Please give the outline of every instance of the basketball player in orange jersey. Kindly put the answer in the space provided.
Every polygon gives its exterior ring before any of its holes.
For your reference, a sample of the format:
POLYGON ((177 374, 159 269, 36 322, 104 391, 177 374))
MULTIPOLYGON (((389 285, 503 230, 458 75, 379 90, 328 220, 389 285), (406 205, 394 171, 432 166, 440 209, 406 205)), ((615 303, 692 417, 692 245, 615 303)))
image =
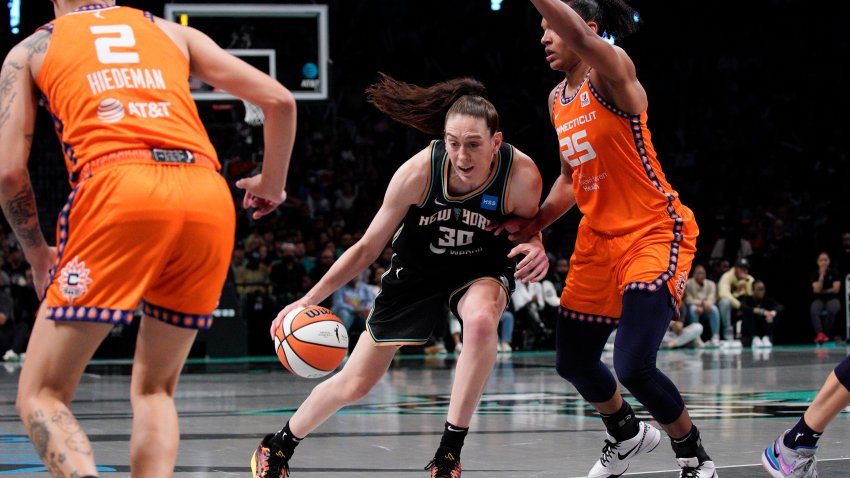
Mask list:
POLYGON ((538 233, 576 204, 583 214, 561 302, 561 315, 557 325, 557 370, 601 413, 608 435, 600 458, 587 475, 592 478, 621 476, 635 456, 654 450, 661 438, 659 430, 637 419, 628 403, 623 400, 614 377, 600 359, 607 337, 617 327, 613 361, 619 381, 649 410, 670 437, 683 478, 715 478, 715 466, 703 448, 697 429, 692 423, 678 389, 656 366, 657 350, 682 297, 695 250, 698 229, 694 217, 665 178, 652 145, 647 124, 647 95, 636 76, 634 64, 625 52, 605 39, 620 38, 636 30, 639 16, 622 0, 531 0, 543 16, 543 44, 550 67, 567 75, 550 93, 548 105, 560 145, 563 170, 534 220, 514 221, 505 225, 518 238, 538 233))
POLYGON ((284 186, 295 133, 295 105, 292 95, 276 81, 223 51, 206 35, 107 0, 53 0, 56 18, 9 52, 0 74, 0 198, 4 212, 31 265, 38 294, 43 298, 21 375, 16 405, 35 449, 53 476, 89 477, 98 475, 90 442, 68 407, 87 362, 115 324, 130 322, 140 300, 143 306, 131 382, 132 421, 131 456, 133 477, 167 477, 173 474, 179 439, 178 421, 173 399, 179 374, 198 330, 209 328, 229 264, 234 239, 235 215, 230 193, 187 86, 190 74, 261 106, 265 114, 265 158, 262 174, 237 183, 246 190, 244 206, 255 208, 254 218, 262 217, 285 199, 284 186), (62 146, 73 190, 58 219, 57 248, 48 247, 41 231, 27 169, 38 94, 51 114, 62 146))
POLYGON ((536 214, 543 184, 533 160, 502 140, 497 110, 481 95, 485 88, 474 80, 458 79, 423 88, 384 77, 368 90, 370 101, 391 118, 433 136, 444 135, 404 163, 391 179, 382 205, 361 240, 346 251, 319 282, 304 297, 284 308, 273 322, 270 332, 273 337, 283 318, 294 308, 319 303, 373 263, 392 238, 394 253, 367 321, 367 332, 362 335, 342 371, 317 386, 280 431, 266 436, 252 456, 253 478, 282 478, 289 475, 289 461, 298 443, 341 408, 362 399, 381 379, 401 345, 425 343, 448 306, 463 321, 464 347, 457 363, 447 419, 439 448, 426 468, 432 478, 460 478, 460 454, 471 420, 497 357, 497 327, 512 290, 515 277, 526 282, 542 280, 549 267, 539 236, 515 246, 504 236, 496 236, 486 229, 491 221, 503 221, 509 214, 530 218, 536 214), (527 256, 515 265, 513 258, 520 253, 527 256))

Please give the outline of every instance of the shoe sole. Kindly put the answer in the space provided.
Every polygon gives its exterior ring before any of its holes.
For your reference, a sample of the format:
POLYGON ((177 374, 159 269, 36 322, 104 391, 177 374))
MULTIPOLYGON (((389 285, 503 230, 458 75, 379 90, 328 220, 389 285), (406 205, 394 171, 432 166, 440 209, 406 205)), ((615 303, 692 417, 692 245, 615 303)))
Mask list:
POLYGON ((766 455, 768 449, 765 449, 761 455, 761 462, 763 467, 768 474, 775 478, 786 478, 786 476, 779 470, 774 469, 772 465, 770 464, 766 455))
MULTIPOLYGON (((653 452, 659 445, 661 441, 661 433, 655 428, 656 432, 655 436, 658 437, 648 450, 638 452, 641 454, 647 454, 653 452)), ((628 470, 629 465, 627 465, 625 470, 620 474, 614 475, 610 475, 604 478, 619 478, 625 474, 628 470)), ((711 478, 717 478, 716 476, 711 478)), ((635 457, 638 454, 636 453, 635 457)))

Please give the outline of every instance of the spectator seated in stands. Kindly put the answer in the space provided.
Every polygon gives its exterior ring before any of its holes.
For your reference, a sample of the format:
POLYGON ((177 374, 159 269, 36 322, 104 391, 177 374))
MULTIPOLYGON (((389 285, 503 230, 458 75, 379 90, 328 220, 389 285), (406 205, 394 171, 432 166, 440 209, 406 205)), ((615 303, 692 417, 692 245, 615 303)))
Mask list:
POLYGON ((360 280, 359 274, 334 293, 332 310, 343 322, 347 330, 362 330, 365 326, 365 321, 371 310, 375 297, 368 285, 360 280))
POLYGON ((298 262, 296 255, 296 248, 295 244, 287 242, 279 242, 276 246, 276 253, 271 263, 271 267, 269 278, 273 286, 275 295, 279 304, 288 304, 297 298, 295 294, 301 287, 303 279, 307 274, 306 270, 302 264, 298 262))
POLYGON ((717 304, 717 286, 715 282, 706 278, 706 269, 701 265, 695 265, 692 276, 687 283, 684 299, 688 309, 688 322, 700 323, 701 319, 705 318, 708 322, 711 333, 711 344, 714 346, 720 346, 720 313, 717 304))
POLYGON ((777 316, 785 308, 774 299, 766 295, 766 287, 763 281, 758 280, 753 283, 753 295, 740 297, 742 316, 742 341, 745 346, 751 346, 755 348, 766 347, 773 347, 773 332, 777 316))
POLYGON ((741 233, 741 227, 737 226, 726 227, 725 236, 717 239, 710 255, 710 260, 711 264, 715 264, 725 258, 732 260, 746 259, 753 255, 753 249, 751 244, 741 233))
MULTIPOLYGON (((532 349, 547 341, 552 332, 545 324, 542 313, 547 306, 547 295, 542 284, 538 282, 525 284, 518 280, 511 296, 511 303, 513 304, 515 317, 521 329, 522 340, 521 349, 532 349)), ((552 297, 555 291, 554 286, 548 297, 552 297)))
POLYGON ((733 325, 733 310, 736 316, 740 313, 741 305, 740 298, 752 294, 752 285, 755 279, 748 272, 750 267, 749 260, 741 258, 736 261, 734 267, 722 275, 718 284, 718 307, 720 312, 722 333, 724 334, 722 346, 738 347, 742 346, 741 342, 736 340, 733 325))
POLYGON ((832 333, 836 315, 840 309, 839 293, 841 289, 841 279, 837 270, 830 265, 830 257, 826 252, 822 252, 817 258, 818 268, 812 275, 812 290, 814 297, 810 307, 811 320, 815 333, 814 343, 821 344, 828 342, 832 333))
POLYGON ((667 349, 690 348, 699 348, 705 346, 700 338, 704 330, 702 325, 695 321, 684 323, 680 321, 674 320, 670 324, 662 342, 662 347, 667 349))

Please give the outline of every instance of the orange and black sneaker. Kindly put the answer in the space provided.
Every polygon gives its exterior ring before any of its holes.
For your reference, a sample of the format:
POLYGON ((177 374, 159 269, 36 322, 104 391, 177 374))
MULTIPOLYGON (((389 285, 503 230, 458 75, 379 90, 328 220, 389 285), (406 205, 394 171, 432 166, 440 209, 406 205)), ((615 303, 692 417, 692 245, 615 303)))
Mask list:
POLYGON ((252 478, 284 478, 289 476, 288 457, 278 448, 271 443, 274 434, 268 434, 263 439, 254 453, 251 460, 252 478))
POLYGON ((457 454, 441 446, 438 450, 436 455, 428 465, 423 469, 431 471, 430 478, 460 478, 462 468, 457 454))

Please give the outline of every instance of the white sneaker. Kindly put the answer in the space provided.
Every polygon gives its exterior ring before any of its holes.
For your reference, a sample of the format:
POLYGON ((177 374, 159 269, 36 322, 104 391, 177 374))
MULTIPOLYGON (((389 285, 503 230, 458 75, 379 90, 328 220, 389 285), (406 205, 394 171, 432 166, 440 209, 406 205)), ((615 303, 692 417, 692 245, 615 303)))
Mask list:
POLYGON ((460 342, 455 345, 454 352, 457 356, 458 355, 461 353, 463 345, 462 346, 462 342, 460 342))
POLYGON ((691 458, 677 458, 677 462, 682 469, 679 476, 681 478, 719 478, 713 461, 706 461, 702 463, 695 457, 691 458))
POLYGON ((606 443, 602 451, 602 455, 589 472, 588 478, 606 478, 619 476, 626 472, 631 460, 638 455, 651 452, 657 447, 661 439, 661 434, 659 430, 641 421, 637 435, 630 439, 618 442, 606 432, 606 443))
POLYGON ((499 345, 498 352, 502 353, 509 354, 512 352, 512 348, 510 344, 506 342, 500 342, 499 345))
POLYGON ((9 362, 15 362, 19 360, 20 356, 11 349, 8 349, 3 356, 3 360, 9 362))
POLYGON ((762 339, 762 347, 769 348, 770 348, 773 346, 772 342, 768 336, 764 336, 762 339))
POLYGON ((726 348, 733 349, 742 348, 742 344, 740 340, 725 340, 721 342, 721 348, 726 348))
POLYGON ((721 346, 721 342, 718 335, 714 335, 711 340, 710 342, 710 346, 715 347, 719 347, 721 346))
POLYGON ((755 348, 759 348, 763 346, 763 343, 761 338, 759 337, 754 337, 752 341, 752 347, 755 348))

